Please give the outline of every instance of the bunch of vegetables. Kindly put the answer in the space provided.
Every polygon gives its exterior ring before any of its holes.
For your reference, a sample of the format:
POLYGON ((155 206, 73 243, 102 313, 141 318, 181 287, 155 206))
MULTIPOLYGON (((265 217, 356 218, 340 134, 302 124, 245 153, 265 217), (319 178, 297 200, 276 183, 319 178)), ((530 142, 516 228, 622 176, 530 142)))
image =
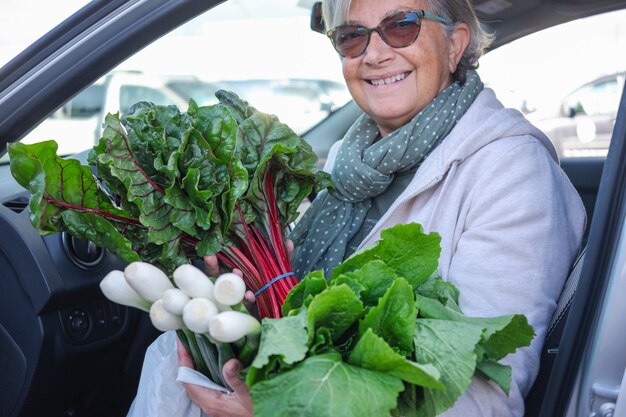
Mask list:
POLYGON ((88 165, 58 156, 56 141, 47 141, 29 145, 14 143, 8 147, 13 175, 20 184, 32 192, 29 204, 32 224, 43 234, 66 231, 75 236, 85 238, 110 251, 129 263, 141 261, 155 265, 169 275, 178 267, 206 255, 216 255, 224 267, 241 269, 248 288, 258 294, 257 303, 261 317, 279 317, 281 306, 289 290, 297 283, 285 246, 284 229, 298 216, 297 209, 306 196, 331 184, 329 175, 316 169, 317 158, 309 145, 274 116, 258 111, 230 92, 217 91, 218 105, 200 107, 191 99, 187 112, 182 112, 174 106, 161 106, 143 102, 137 103, 123 118, 112 114, 106 115, 103 136, 89 154, 88 165), (277 277, 282 277, 266 288, 277 277))
POLYGON ((425 234, 419 224, 406 224, 384 230, 377 245, 354 255, 332 271, 332 277, 326 281, 321 271, 311 273, 292 289, 283 306, 283 318, 263 320, 259 351, 247 372, 246 381, 251 388, 255 417, 273 417, 303 415, 320 417, 403 416, 434 417, 452 406, 467 388, 475 373, 492 380, 508 394, 512 368, 498 363, 502 358, 520 347, 529 345, 534 332, 523 315, 478 318, 465 316, 458 305, 458 289, 436 275, 441 239, 436 233, 425 234))
POLYGON ((192 356, 196 369, 220 385, 227 386, 221 371, 223 365, 228 359, 236 357, 246 365, 250 364, 258 349, 261 326, 258 320, 249 313, 243 303, 246 287, 242 277, 233 273, 225 273, 215 279, 211 279, 196 267, 190 264, 181 265, 173 273, 172 279, 154 265, 143 262, 132 262, 123 271, 115 270, 108 273, 100 283, 100 287, 104 295, 113 302, 140 309, 149 313, 152 324, 160 331, 176 331, 178 337, 192 356))

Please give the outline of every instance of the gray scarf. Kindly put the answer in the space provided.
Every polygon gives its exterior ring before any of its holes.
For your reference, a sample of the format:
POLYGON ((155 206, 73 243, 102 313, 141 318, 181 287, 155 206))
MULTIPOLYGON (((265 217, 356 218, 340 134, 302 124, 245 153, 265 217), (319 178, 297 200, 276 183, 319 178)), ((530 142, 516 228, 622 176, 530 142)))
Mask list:
POLYGON ((332 173, 336 188, 334 194, 322 190, 290 234, 296 248, 291 257, 296 276, 300 279, 313 270, 324 270, 325 275, 329 277, 330 270, 343 261, 348 242, 361 227, 371 204, 371 199, 383 193, 394 179, 394 173, 415 170, 433 149, 445 138, 466 111, 483 88, 483 84, 475 71, 468 71, 466 83, 454 82, 436 97, 408 123, 377 141, 379 131, 373 120, 364 113, 346 133, 336 158, 332 173))

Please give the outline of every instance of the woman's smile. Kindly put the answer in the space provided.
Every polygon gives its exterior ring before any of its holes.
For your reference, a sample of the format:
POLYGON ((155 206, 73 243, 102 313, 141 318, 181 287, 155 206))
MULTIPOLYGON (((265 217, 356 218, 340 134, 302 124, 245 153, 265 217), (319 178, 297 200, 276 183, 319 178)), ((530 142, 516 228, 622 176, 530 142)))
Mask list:
POLYGON ((374 77, 367 78, 366 81, 370 84, 374 86, 383 86, 396 85, 400 83, 404 80, 410 75, 411 71, 406 71, 408 72, 403 72, 391 75, 386 75, 386 74, 374 77))

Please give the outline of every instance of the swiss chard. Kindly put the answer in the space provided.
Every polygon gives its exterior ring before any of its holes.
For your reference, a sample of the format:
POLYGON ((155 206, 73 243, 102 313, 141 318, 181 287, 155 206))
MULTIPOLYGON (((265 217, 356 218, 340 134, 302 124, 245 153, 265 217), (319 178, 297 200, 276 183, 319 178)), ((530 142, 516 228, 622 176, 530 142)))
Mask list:
POLYGON ((9 146, 12 173, 20 184, 31 191, 30 208, 32 224, 44 234, 67 230, 73 235, 86 238, 116 254, 128 262, 140 260, 156 265, 169 274, 179 266, 199 257, 215 254, 226 267, 242 269, 248 287, 256 292, 276 277, 285 276, 259 294, 259 310, 263 317, 279 317, 282 304, 289 291, 296 283, 285 246, 284 234, 286 226, 296 218, 299 205, 316 187, 330 187, 330 176, 316 169, 317 159, 310 146, 274 116, 259 112, 230 92, 218 91, 219 104, 201 107, 191 100, 188 111, 182 112, 174 106, 162 106, 144 102, 137 103, 123 118, 116 114, 107 114, 102 138, 89 154, 88 165, 56 156, 57 144, 51 141, 28 145, 16 143, 9 146))

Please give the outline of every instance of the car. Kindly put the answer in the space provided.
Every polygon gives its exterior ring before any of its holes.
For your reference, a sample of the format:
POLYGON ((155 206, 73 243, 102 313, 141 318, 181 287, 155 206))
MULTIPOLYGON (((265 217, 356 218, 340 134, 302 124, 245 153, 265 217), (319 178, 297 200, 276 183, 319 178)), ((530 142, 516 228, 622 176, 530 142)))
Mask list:
POLYGON ((58 151, 59 155, 71 155, 83 151, 90 138, 93 147, 102 135, 102 126, 106 114, 118 112, 122 114, 128 111, 132 105, 141 100, 145 100, 158 104, 167 105, 171 104, 182 108, 186 106, 188 100, 167 86, 164 78, 137 72, 119 72, 115 71, 102 77, 87 87, 63 105, 42 122, 23 139, 22 143, 32 143, 46 139, 58 139, 59 147, 58 151))
MULTIPOLYGON (((137 66, 170 78, 170 86, 189 75, 208 83, 233 81, 258 80, 326 80, 341 83, 339 61, 324 36, 309 29, 313 1, 303 0, 228 0, 115 0, 71 3, 77 10, 0 68, 0 155, 5 153, 7 144, 31 136, 41 124, 63 112, 73 113, 72 100, 78 101, 112 71, 133 71, 137 66)), ((124 262, 91 242, 60 233, 42 236, 29 224, 28 193, 13 180, 5 154, 0 169, 0 360, 0 416, 68 416, 113 417, 126 415, 137 388, 146 347, 159 335, 143 312, 110 303, 101 293, 98 283, 109 270, 122 268, 124 262)), ((626 200, 626 102, 622 91, 606 156, 562 157, 561 165, 583 198, 589 217, 584 258, 564 292, 549 342, 544 350, 544 361, 533 391, 527 397, 527 417, 626 416, 626 332, 626 303, 621 299, 626 291, 626 200)), ((477 11, 486 28, 495 34, 495 42, 487 58, 546 28, 566 32, 560 24, 581 19, 582 28, 589 27, 591 16, 626 10, 626 0, 509 0, 476 2, 477 11)), ((350 100, 344 106, 323 84, 308 81, 303 88, 316 94, 303 104, 324 117, 301 129, 303 135, 324 161, 328 148, 345 133, 362 111, 350 100)), ((524 55, 516 51, 496 73, 521 83, 525 76, 553 87, 577 67, 557 67, 560 76, 544 79, 530 77, 528 63, 540 67, 537 48, 524 55), (522 75, 510 77, 514 69, 519 69, 522 75)), ((579 62, 609 67, 601 58, 616 54, 604 44, 581 50, 582 41, 571 41, 570 56, 579 62)), ((85 133, 84 148, 72 156, 85 162, 94 135, 85 133)), ((29 30, 39 29, 27 18, 13 20, 29 30)), ((32 17, 45 9, 29 6, 23 16, 32 17)), ((57 134, 60 142, 71 134, 69 127, 57 134)), ((87 118, 96 109, 86 105, 82 110, 87 118)), ((589 37, 592 31, 578 28, 577 33, 589 37)), ((556 47, 546 46, 547 54, 555 55, 556 47)), ((148 95, 132 97, 136 101, 151 99, 148 95)), ((560 51, 570 44, 559 43, 560 51)))
POLYGON ((552 117, 538 117, 534 115, 529 116, 536 126, 544 131, 555 146, 560 157, 606 157, 616 119, 616 113, 621 95, 624 88, 625 71, 601 76, 577 88, 562 99, 557 114, 552 117))

